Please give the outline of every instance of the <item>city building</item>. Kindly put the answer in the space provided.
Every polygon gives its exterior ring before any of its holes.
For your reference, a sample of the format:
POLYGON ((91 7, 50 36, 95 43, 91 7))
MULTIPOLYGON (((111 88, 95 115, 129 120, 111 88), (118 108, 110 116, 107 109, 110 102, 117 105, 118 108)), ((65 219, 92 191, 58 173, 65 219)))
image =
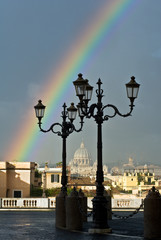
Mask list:
POLYGON ((146 165, 142 165, 135 167, 135 168, 138 173, 138 171, 141 172, 145 172, 146 173, 147 172, 154 173, 155 177, 161 177, 161 167, 159 166, 154 165, 150 164, 151 165, 144 164, 146 165))
POLYGON ((46 163, 44 168, 37 168, 37 169, 41 174, 42 187, 46 189, 55 188, 60 188, 61 186, 62 169, 61 165, 60 167, 58 167, 52 168, 48 167, 48 163, 46 163))
POLYGON ((122 178, 122 186, 120 186, 123 190, 127 191, 131 191, 137 187, 138 185, 138 181, 137 174, 128 172, 124 172, 124 174, 122 178))
POLYGON ((21 197, 30 197, 30 187, 35 184, 35 171, 36 163, 32 162, 0 162, 0 197, 16 197, 14 198, 21 197))
MULTIPOLYGON (((95 178, 87 177, 77 177, 75 178, 71 178, 69 182, 68 181, 68 186, 71 187, 77 187, 75 188, 85 190, 89 191, 92 190, 96 190, 96 183, 95 178)), ((108 186, 107 184, 107 180, 106 182, 105 180, 104 185, 105 190, 109 190, 110 188, 109 184, 108 186)))
POLYGON ((125 164, 123 164, 123 169, 134 169, 135 167, 133 163, 133 160, 130 156, 129 158, 129 162, 125 164))
POLYGON ((153 165, 148 165, 134 166, 132 158, 129 158, 129 162, 125 164, 122 165, 122 168, 114 167, 111 170, 111 175, 106 175, 106 179, 111 181, 111 185, 116 188, 117 187, 125 191, 132 191, 133 194, 136 194, 146 192, 153 186, 157 187, 158 189, 160 186, 160 167, 153 165))
MULTIPOLYGON (((90 155, 85 147, 84 142, 81 142, 81 144, 79 148, 75 151, 73 159, 70 161, 68 165, 69 165, 71 172, 71 176, 76 176, 89 177, 96 177, 97 166, 97 162, 94 162, 94 165, 93 163, 90 155)), ((105 175, 106 174, 108 173, 108 167, 105 165, 103 165, 103 169, 105 175)))

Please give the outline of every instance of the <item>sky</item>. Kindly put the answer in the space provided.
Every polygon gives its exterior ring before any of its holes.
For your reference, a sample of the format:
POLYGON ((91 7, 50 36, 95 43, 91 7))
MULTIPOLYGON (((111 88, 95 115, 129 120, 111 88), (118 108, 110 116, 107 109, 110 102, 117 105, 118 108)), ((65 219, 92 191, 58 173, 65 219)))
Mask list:
MULTIPOLYGON (((39 131, 34 111, 34 106, 40 98, 46 106, 47 92, 45 87, 51 82, 51 76, 54 72, 61 71, 61 64, 66 56, 70 59, 70 49, 75 46, 79 39, 83 39, 83 34, 95 22, 99 12, 114 0, 80 0, 7 0, 0 0, 0 80, 1 84, 0 91, 0 161, 34 161, 39 163, 46 162, 53 164, 61 161, 62 155, 62 138, 52 133, 44 134, 39 131), (31 114, 33 118, 33 127, 37 126, 37 138, 32 144, 32 150, 28 150, 28 154, 21 155, 12 155, 12 145, 20 142, 31 114)), ((66 91, 57 102, 57 107, 47 121, 44 116, 42 128, 49 128, 51 124, 62 121, 61 116, 62 106, 65 101, 68 107, 71 102, 78 103, 72 82, 77 79, 77 75, 80 71, 94 88, 91 104, 97 101, 96 97, 97 81, 101 78, 104 96, 102 100, 104 105, 109 104, 115 105, 123 115, 129 111, 129 100, 126 95, 125 85, 130 79, 133 74, 140 85, 138 97, 135 101, 135 107, 131 116, 127 118, 115 117, 103 123, 103 163, 110 166, 115 165, 120 166, 128 161, 128 157, 132 157, 135 165, 148 164, 161 165, 161 113, 160 109, 161 73, 161 0, 155 0, 129 0, 131 6, 116 23, 107 36, 99 42, 84 64, 86 66, 74 70, 70 81, 66 87, 66 91)), ((67 139, 67 163, 73 158, 74 153, 80 146, 82 139, 94 162, 97 158, 97 125, 93 118, 85 120, 82 133, 72 133, 67 139)), ((78 116, 75 125, 79 129, 79 121, 78 116)), ((104 113, 111 113, 111 109, 106 109, 104 113)), ((54 76, 53 80, 53 95, 54 93, 54 76)), ((122 1, 116 0, 118 3, 122 1)))

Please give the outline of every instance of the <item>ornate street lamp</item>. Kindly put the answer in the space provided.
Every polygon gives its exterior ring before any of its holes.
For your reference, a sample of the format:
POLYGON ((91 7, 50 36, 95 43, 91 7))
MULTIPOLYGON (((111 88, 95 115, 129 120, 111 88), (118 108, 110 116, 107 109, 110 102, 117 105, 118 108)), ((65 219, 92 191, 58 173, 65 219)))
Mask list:
POLYGON ((41 100, 39 100, 37 105, 33 108, 35 108, 35 112, 37 119, 38 117, 39 123, 40 124, 41 124, 41 120, 44 116, 45 108, 47 108, 43 105, 41 100))
POLYGON ((136 83, 135 78, 136 77, 132 76, 130 82, 126 84, 127 95, 131 102, 132 105, 135 99, 136 98, 137 98, 138 93, 140 84, 136 83))
POLYGON ((80 100, 81 101, 85 95, 86 85, 87 87, 88 80, 84 80, 81 73, 79 74, 78 75, 78 79, 73 82, 73 83, 75 87, 77 97, 78 96, 80 100))
POLYGON ((121 114, 117 108, 117 107, 111 104, 106 104, 108 105, 103 106, 102 101, 103 93, 103 89, 100 88, 102 83, 100 79, 97 81, 98 89, 96 90, 97 98, 97 102, 88 107, 88 102, 91 100, 93 87, 88 87, 88 80, 83 80, 82 74, 78 74, 78 79, 73 82, 76 91, 76 95, 78 96, 80 101, 78 105, 78 108, 81 115, 89 118, 93 117, 97 124, 97 161, 96 184, 96 195, 93 200, 93 210, 94 214, 93 217, 94 229, 108 229, 107 212, 107 200, 104 194, 104 188, 103 184, 104 180, 103 172, 102 155, 102 126, 103 122, 108 120, 116 116, 117 114, 122 117, 127 117, 131 115, 134 105, 134 101, 137 96, 140 85, 135 82, 135 77, 131 77, 131 81, 126 84, 127 95, 130 100, 130 111, 126 114, 121 114), (111 115, 104 115, 104 110, 107 108, 112 108, 115 112, 111 115))
POLYGON ((63 120, 61 124, 60 123, 56 123, 52 124, 48 130, 46 130, 42 129, 41 125, 42 125, 41 119, 44 117, 45 107, 42 103, 42 102, 43 101, 39 100, 37 105, 35 107, 34 105, 36 116, 38 119, 38 123, 40 130, 41 131, 45 133, 51 131, 55 134, 62 137, 62 177, 61 182, 62 186, 61 190, 65 195, 67 191, 67 185, 66 166, 66 140, 69 135, 74 131, 79 132, 82 130, 83 124, 83 120, 84 116, 80 116, 80 128, 77 130, 74 125, 73 122, 75 120, 77 112, 77 108, 74 105, 74 103, 71 103, 71 106, 66 110, 67 107, 65 103, 64 103, 63 107, 62 116, 61 116, 63 120), (60 130, 58 131, 54 130, 55 125, 60 127, 60 130), (67 121, 67 116, 68 118, 71 121, 67 121))

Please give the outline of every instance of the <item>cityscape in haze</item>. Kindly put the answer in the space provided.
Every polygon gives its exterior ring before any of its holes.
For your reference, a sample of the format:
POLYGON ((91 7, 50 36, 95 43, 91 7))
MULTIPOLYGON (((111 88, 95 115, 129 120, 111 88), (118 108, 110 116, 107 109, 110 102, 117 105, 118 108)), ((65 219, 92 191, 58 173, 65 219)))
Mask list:
MULTIPOLYGON (((160 79, 161 73, 161 4, 161 0, 122 1, 122 5, 116 0, 104 0, 100 1, 92 0, 70 1, 30 0, 25 1, 13 0, 0 0, 0 29, 1 33, 0 46, 0 75, 1 79, 0 96, 0 161, 6 161, 31 162, 55 164, 62 160, 62 138, 52 133, 44 134, 40 132, 35 115, 34 108, 40 98, 46 107, 45 115, 42 121, 43 128, 47 129, 55 122, 62 122, 61 114, 64 101, 69 107, 72 101, 76 106, 78 102, 73 84, 81 72, 84 79, 88 79, 90 84, 94 87, 91 104, 97 101, 96 97, 97 81, 101 78, 103 93, 103 104, 115 104, 123 115, 128 113, 130 101, 127 97, 125 85, 130 81, 131 76, 135 76, 136 82, 140 84, 138 97, 135 101, 135 106, 131 117, 123 118, 118 116, 103 123, 103 162, 109 167, 120 166, 128 162, 128 158, 132 158, 135 166, 150 164, 161 166, 161 126, 160 95, 161 83, 160 79), (110 11, 114 11, 113 16, 110 19, 110 11)), ((71 134, 67 139, 67 162, 71 161, 82 140, 90 153, 94 163, 97 158, 97 127, 94 119, 84 119, 83 132, 71 134)), ((77 128, 80 127, 78 116, 74 123, 77 128)))

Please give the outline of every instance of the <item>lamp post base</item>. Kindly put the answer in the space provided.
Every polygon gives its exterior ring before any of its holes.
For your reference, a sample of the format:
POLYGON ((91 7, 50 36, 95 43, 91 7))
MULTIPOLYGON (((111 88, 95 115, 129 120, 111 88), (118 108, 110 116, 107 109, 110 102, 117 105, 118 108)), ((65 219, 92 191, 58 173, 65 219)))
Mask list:
POLYGON ((65 228, 66 226, 66 198, 67 194, 68 193, 61 191, 59 195, 56 198, 56 227, 59 228, 65 228))
POLYGON ((101 229, 99 230, 103 229, 101 230, 109 229, 108 222, 107 205, 107 198, 104 196, 95 196, 93 200, 92 199, 93 205, 93 228, 98 230, 101 229))

